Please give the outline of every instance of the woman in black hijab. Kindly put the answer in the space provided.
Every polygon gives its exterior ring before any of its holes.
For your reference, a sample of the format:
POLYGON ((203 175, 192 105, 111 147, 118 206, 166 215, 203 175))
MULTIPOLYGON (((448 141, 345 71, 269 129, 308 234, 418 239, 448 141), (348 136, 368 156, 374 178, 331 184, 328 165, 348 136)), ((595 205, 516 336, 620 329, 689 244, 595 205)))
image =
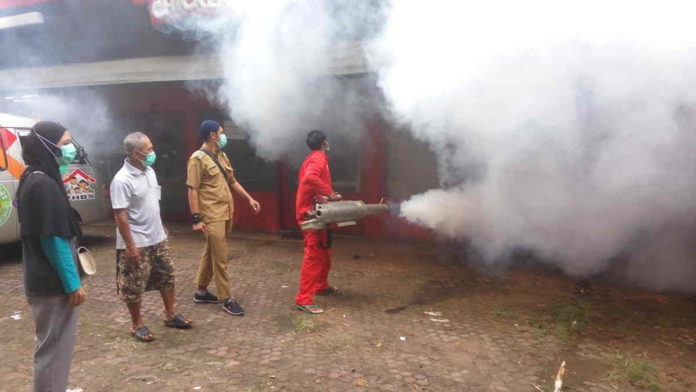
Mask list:
POLYGON ((23 253, 23 265, 25 292, 34 314, 37 342, 34 358, 34 391, 65 391, 67 388, 73 349, 75 341, 78 315, 75 307, 84 302, 86 296, 79 277, 75 247, 75 238, 80 235, 80 228, 68 200, 62 181, 61 168, 65 168, 75 158, 75 148, 65 127, 55 122, 41 121, 35 125, 29 135, 23 138, 23 158, 28 167, 22 175, 17 191, 17 197, 23 253))

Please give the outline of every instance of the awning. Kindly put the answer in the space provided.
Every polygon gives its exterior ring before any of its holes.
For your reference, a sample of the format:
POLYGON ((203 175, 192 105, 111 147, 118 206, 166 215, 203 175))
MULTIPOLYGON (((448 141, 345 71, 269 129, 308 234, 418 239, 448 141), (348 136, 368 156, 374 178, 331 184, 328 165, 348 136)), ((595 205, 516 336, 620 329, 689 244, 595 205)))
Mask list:
MULTIPOLYGON (((135 83, 202 80, 215 80, 224 78, 219 62, 214 56, 173 56, 137 58, 89 63, 81 63, 44 67, 6 69, 0 71, 0 91, 15 90, 29 90, 51 88, 109 85, 135 83)), ((358 43, 348 43, 337 48, 329 74, 336 75, 351 75, 367 73, 368 69, 362 45, 358 43)))

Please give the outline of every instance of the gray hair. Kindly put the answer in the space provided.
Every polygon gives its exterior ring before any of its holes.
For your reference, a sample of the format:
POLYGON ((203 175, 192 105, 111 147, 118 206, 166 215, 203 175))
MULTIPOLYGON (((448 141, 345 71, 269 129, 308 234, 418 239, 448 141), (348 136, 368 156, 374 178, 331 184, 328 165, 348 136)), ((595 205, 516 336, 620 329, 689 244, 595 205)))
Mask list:
POLYGON ((145 144, 145 141, 149 139, 144 133, 140 132, 135 132, 128 134, 125 138, 123 143, 124 147, 126 153, 130 155, 131 152, 142 149, 145 144))

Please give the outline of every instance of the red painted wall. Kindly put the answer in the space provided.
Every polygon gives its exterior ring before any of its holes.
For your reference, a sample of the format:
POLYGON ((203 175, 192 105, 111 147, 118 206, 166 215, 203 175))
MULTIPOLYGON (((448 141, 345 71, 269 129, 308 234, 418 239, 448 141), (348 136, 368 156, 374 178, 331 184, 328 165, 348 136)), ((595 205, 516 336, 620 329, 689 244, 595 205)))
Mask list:
MULTIPOLYGON (((170 86, 155 85, 151 86, 155 94, 135 110, 141 112, 166 114, 180 118, 182 124, 183 140, 185 155, 189 156, 199 148, 201 144, 198 138, 199 117, 201 112, 208 111, 214 108, 210 103, 182 88, 170 86)), ((262 211, 257 215, 250 209, 247 201, 235 196, 235 212, 234 225, 238 228, 271 232, 278 232, 280 228, 280 205, 278 201, 278 190, 271 192, 249 192, 262 206, 262 211)), ((190 219, 187 208, 187 213, 173 213, 165 214, 165 219, 172 220, 186 221, 190 219)))
POLYGON ((254 214, 246 200, 236 195, 234 201, 235 209, 234 226, 240 228, 275 233, 280 232, 280 213, 278 201, 278 192, 256 192, 250 191, 249 194, 261 204, 261 210, 258 214, 254 214))
MULTIPOLYGON (((260 192, 248 192, 263 206, 261 211, 257 216, 250 208, 247 201, 235 195, 235 213, 234 224, 236 228, 274 233, 284 230, 298 230, 295 218, 295 197, 294 190, 290 189, 289 172, 286 162, 280 161, 276 163, 277 173, 277 182, 272 191, 260 192)), ((152 85, 155 93, 143 103, 139 105, 138 111, 153 113, 169 113, 182 119, 183 140, 187 157, 200 147, 197 132, 200 113, 214 108, 211 104, 182 88, 152 85)), ((383 119, 376 117, 366 124, 367 130, 362 142, 361 155, 360 192, 344 195, 347 199, 362 200, 368 203, 378 203, 385 196, 386 172, 385 141, 384 133, 388 126, 383 119)), ((433 241, 434 237, 431 231, 409 223, 393 215, 381 215, 366 218, 356 225, 335 230, 339 233, 364 236, 372 238, 386 238, 421 241, 433 241)), ((189 220, 188 213, 166 215, 166 219, 181 220, 189 220)))

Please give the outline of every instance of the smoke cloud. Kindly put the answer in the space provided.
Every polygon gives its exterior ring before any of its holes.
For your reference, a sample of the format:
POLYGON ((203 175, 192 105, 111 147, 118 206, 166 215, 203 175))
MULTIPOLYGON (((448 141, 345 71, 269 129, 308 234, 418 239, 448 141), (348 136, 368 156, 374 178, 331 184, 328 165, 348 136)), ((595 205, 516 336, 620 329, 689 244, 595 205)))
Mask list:
POLYGON ((696 7, 692 2, 579 1, 565 2, 539 0, 520 2, 504 1, 470 2, 466 1, 394 2, 384 32, 371 47, 371 60, 380 73, 379 81, 395 118, 409 125, 417 137, 428 142, 438 154, 442 188, 413 197, 402 205, 402 216, 453 238, 468 238, 490 263, 505 262, 516 248, 531 249, 572 275, 585 276, 602 272, 620 262, 624 276, 633 282, 661 289, 695 290, 696 177, 695 66, 696 25, 688 21, 696 7))
POLYGON ((202 50, 212 50, 219 59, 225 77, 220 87, 208 91, 208 96, 226 108, 231 117, 248 132, 252 143, 261 157, 272 160, 295 151, 305 152, 304 137, 309 130, 317 128, 325 129, 334 135, 357 140, 363 130, 361 119, 372 110, 373 104, 368 97, 365 83, 357 79, 332 77, 333 61, 341 46, 350 45, 352 37, 364 33, 379 15, 379 5, 368 1, 364 2, 309 0, 270 0, 261 2, 226 2, 224 7, 218 8, 219 14, 213 17, 185 18, 172 22, 168 26, 202 43, 202 50))
POLYGON ((44 90, 29 94, 15 93, 4 98, 16 98, 15 100, 5 99, 4 105, 0 106, 1 111, 40 120, 46 120, 57 121, 66 126, 77 142, 85 148, 88 154, 96 156, 121 151, 121 134, 114 131, 120 129, 114 125, 114 114, 102 95, 91 89, 77 89, 58 92, 51 92, 44 90))
POLYGON ((533 250, 539 257, 573 275, 587 276, 615 269, 632 282, 662 289, 693 291, 696 271, 691 233, 696 233, 696 112, 696 50, 696 27, 690 19, 696 9, 689 1, 668 0, 659 4, 621 0, 608 3, 596 0, 561 2, 549 0, 513 1, 394 1, 386 9, 381 2, 271 0, 262 2, 225 2, 227 10, 214 17, 179 20, 170 25, 217 54, 226 78, 219 87, 207 90, 248 133, 260 156, 271 160, 295 151, 303 151, 302 138, 309 128, 326 128, 343 137, 358 139, 362 119, 379 109, 437 152, 441 188, 414 196, 402 205, 402 216, 450 237, 469 241, 490 264, 506 263, 517 249, 533 250), (366 43, 371 66, 386 100, 386 109, 370 86, 371 78, 354 79, 330 77, 335 50, 357 37, 366 43))

